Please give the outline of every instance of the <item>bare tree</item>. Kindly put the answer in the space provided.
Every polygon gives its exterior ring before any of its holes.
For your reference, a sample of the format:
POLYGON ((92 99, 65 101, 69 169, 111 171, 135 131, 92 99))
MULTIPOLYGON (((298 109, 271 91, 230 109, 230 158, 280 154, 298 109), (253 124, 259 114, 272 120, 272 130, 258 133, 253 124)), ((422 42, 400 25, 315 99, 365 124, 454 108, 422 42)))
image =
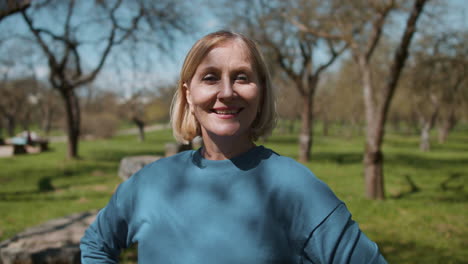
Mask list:
POLYGON ((0 84, 0 114, 6 121, 7 132, 9 136, 14 136, 16 128, 18 124, 22 125, 23 129, 28 130, 34 106, 31 100, 32 100, 37 84, 36 79, 29 77, 25 78, 13 80, 4 79, 0 84))
MULTIPOLYGON (((466 96, 462 89, 463 85, 466 85, 468 70, 468 61, 465 59, 468 54, 468 50, 465 46, 466 38, 462 32, 446 32, 431 36, 429 35, 419 40, 415 49, 412 64, 407 72, 413 100, 415 104, 414 108, 420 119, 421 127, 420 147, 421 151, 430 151, 430 132, 435 125, 438 118, 441 117, 443 124, 442 129, 449 129, 454 125, 455 115, 455 110, 466 96)), ((449 132, 442 130, 442 142, 449 132)))
POLYGON ((142 143, 145 139, 145 132, 144 130, 146 122, 145 113, 146 102, 147 98, 142 91, 133 94, 122 106, 120 110, 127 120, 129 120, 135 124, 138 130, 138 140, 142 143))
POLYGON ((397 0, 381 1, 350 1, 338 0, 329 5, 334 12, 331 16, 330 23, 335 25, 334 30, 324 31, 312 25, 292 20, 298 28, 304 32, 330 39, 338 39, 346 41, 350 46, 353 58, 360 70, 365 107, 366 123, 366 141, 364 157, 364 168, 366 191, 366 197, 373 199, 385 199, 383 171, 383 154, 381 148, 384 135, 384 129, 390 104, 402 70, 406 60, 411 40, 416 30, 416 24, 422 12, 427 0, 415 0, 409 12, 403 34, 397 44, 393 58, 390 63, 388 75, 384 78, 384 86, 373 86, 371 70, 371 60, 380 40, 390 13, 398 8, 397 0))
POLYGON ((49 70, 49 81, 53 89, 57 90, 63 99, 66 115, 66 125, 68 141, 68 158, 74 158, 78 157, 78 143, 80 134, 81 114, 79 98, 76 89, 92 82, 102 70, 108 57, 112 50, 126 42, 133 41, 143 41, 156 43, 156 48, 164 42, 162 39, 170 39, 178 32, 188 30, 186 17, 180 13, 185 10, 178 5, 178 1, 160 1, 156 2, 143 0, 135 1, 116 0, 112 1, 81 1, 70 0, 66 1, 35 1, 28 10, 22 12, 22 16, 34 38, 46 57, 49 70), (95 63, 92 67, 86 60, 89 51, 88 46, 94 46, 95 63), (49 19, 56 18, 55 23, 40 23, 44 19, 45 11, 49 19), (100 33, 95 33, 98 28, 100 33))

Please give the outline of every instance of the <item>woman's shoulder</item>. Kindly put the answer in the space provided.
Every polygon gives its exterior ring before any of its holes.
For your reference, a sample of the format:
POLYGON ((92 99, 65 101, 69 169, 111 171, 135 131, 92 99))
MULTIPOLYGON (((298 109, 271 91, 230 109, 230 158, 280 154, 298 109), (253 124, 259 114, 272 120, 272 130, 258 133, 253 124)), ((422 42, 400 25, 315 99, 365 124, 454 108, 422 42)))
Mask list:
POLYGON ((273 150, 266 148, 264 149, 270 152, 269 158, 262 165, 267 168, 269 172, 270 171, 284 179, 287 174, 287 180, 289 181, 294 180, 309 179, 319 180, 312 172, 309 168, 290 157, 279 154, 273 150))
POLYGON ((272 154, 265 164, 263 169, 267 172, 265 175, 271 183, 272 187, 295 196, 311 201, 328 201, 335 206, 339 201, 326 183, 316 176, 308 167, 289 157, 281 155, 271 150, 272 154))

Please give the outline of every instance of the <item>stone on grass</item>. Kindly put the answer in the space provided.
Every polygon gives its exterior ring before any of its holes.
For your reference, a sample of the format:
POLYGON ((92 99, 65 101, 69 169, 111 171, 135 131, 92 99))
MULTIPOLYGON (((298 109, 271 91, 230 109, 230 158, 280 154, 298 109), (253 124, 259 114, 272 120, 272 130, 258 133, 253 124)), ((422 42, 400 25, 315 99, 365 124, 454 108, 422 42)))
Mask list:
POLYGON ((192 148, 192 144, 171 143, 166 143, 168 144, 165 144, 165 157, 167 157, 172 156, 180 152, 187 150, 191 150, 192 148))
POLYGON ((96 217, 97 211, 74 214, 63 218, 51 220, 39 226, 30 228, 16 235, 12 238, 4 241, 0 243, 0 264, 71 264, 80 263, 80 255, 79 244, 84 232, 89 225, 96 217))
POLYGON ((124 180, 126 180, 132 176, 135 173, 148 164, 161 158, 160 156, 128 156, 130 157, 125 157, 121 160, 118 173, 118 176, 124 180))

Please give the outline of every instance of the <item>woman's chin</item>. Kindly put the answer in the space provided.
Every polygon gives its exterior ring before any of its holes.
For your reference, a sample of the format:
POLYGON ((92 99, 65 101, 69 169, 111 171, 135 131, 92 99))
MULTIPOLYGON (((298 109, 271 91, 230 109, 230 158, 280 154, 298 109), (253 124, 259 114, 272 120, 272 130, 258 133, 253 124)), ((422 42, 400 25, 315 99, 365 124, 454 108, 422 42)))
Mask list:
POLYGON ((245 132, 243 133, 239 126, 220 126, 215 129, 211 130, 207 130, 207 134, 208 134, 215 137, 221 137, 234 138, 232 137, 242 138, 243 134, 245 134, 245 132))

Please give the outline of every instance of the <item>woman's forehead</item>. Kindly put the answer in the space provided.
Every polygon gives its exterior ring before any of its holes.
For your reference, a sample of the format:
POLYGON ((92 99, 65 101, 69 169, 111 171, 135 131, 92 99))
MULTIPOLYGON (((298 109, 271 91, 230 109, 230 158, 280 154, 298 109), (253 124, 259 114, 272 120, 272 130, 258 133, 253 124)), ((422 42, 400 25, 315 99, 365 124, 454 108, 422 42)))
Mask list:
POLYGON ((212 47, 206 54, 202 59, 196 69, 204 68, 226 66, 230 66, 236 68, 249 68, 253 71, 255 67, 252 58, 251 53, 248 47, 243 41, 239 40, 229 40, 220 43, 212 47))

